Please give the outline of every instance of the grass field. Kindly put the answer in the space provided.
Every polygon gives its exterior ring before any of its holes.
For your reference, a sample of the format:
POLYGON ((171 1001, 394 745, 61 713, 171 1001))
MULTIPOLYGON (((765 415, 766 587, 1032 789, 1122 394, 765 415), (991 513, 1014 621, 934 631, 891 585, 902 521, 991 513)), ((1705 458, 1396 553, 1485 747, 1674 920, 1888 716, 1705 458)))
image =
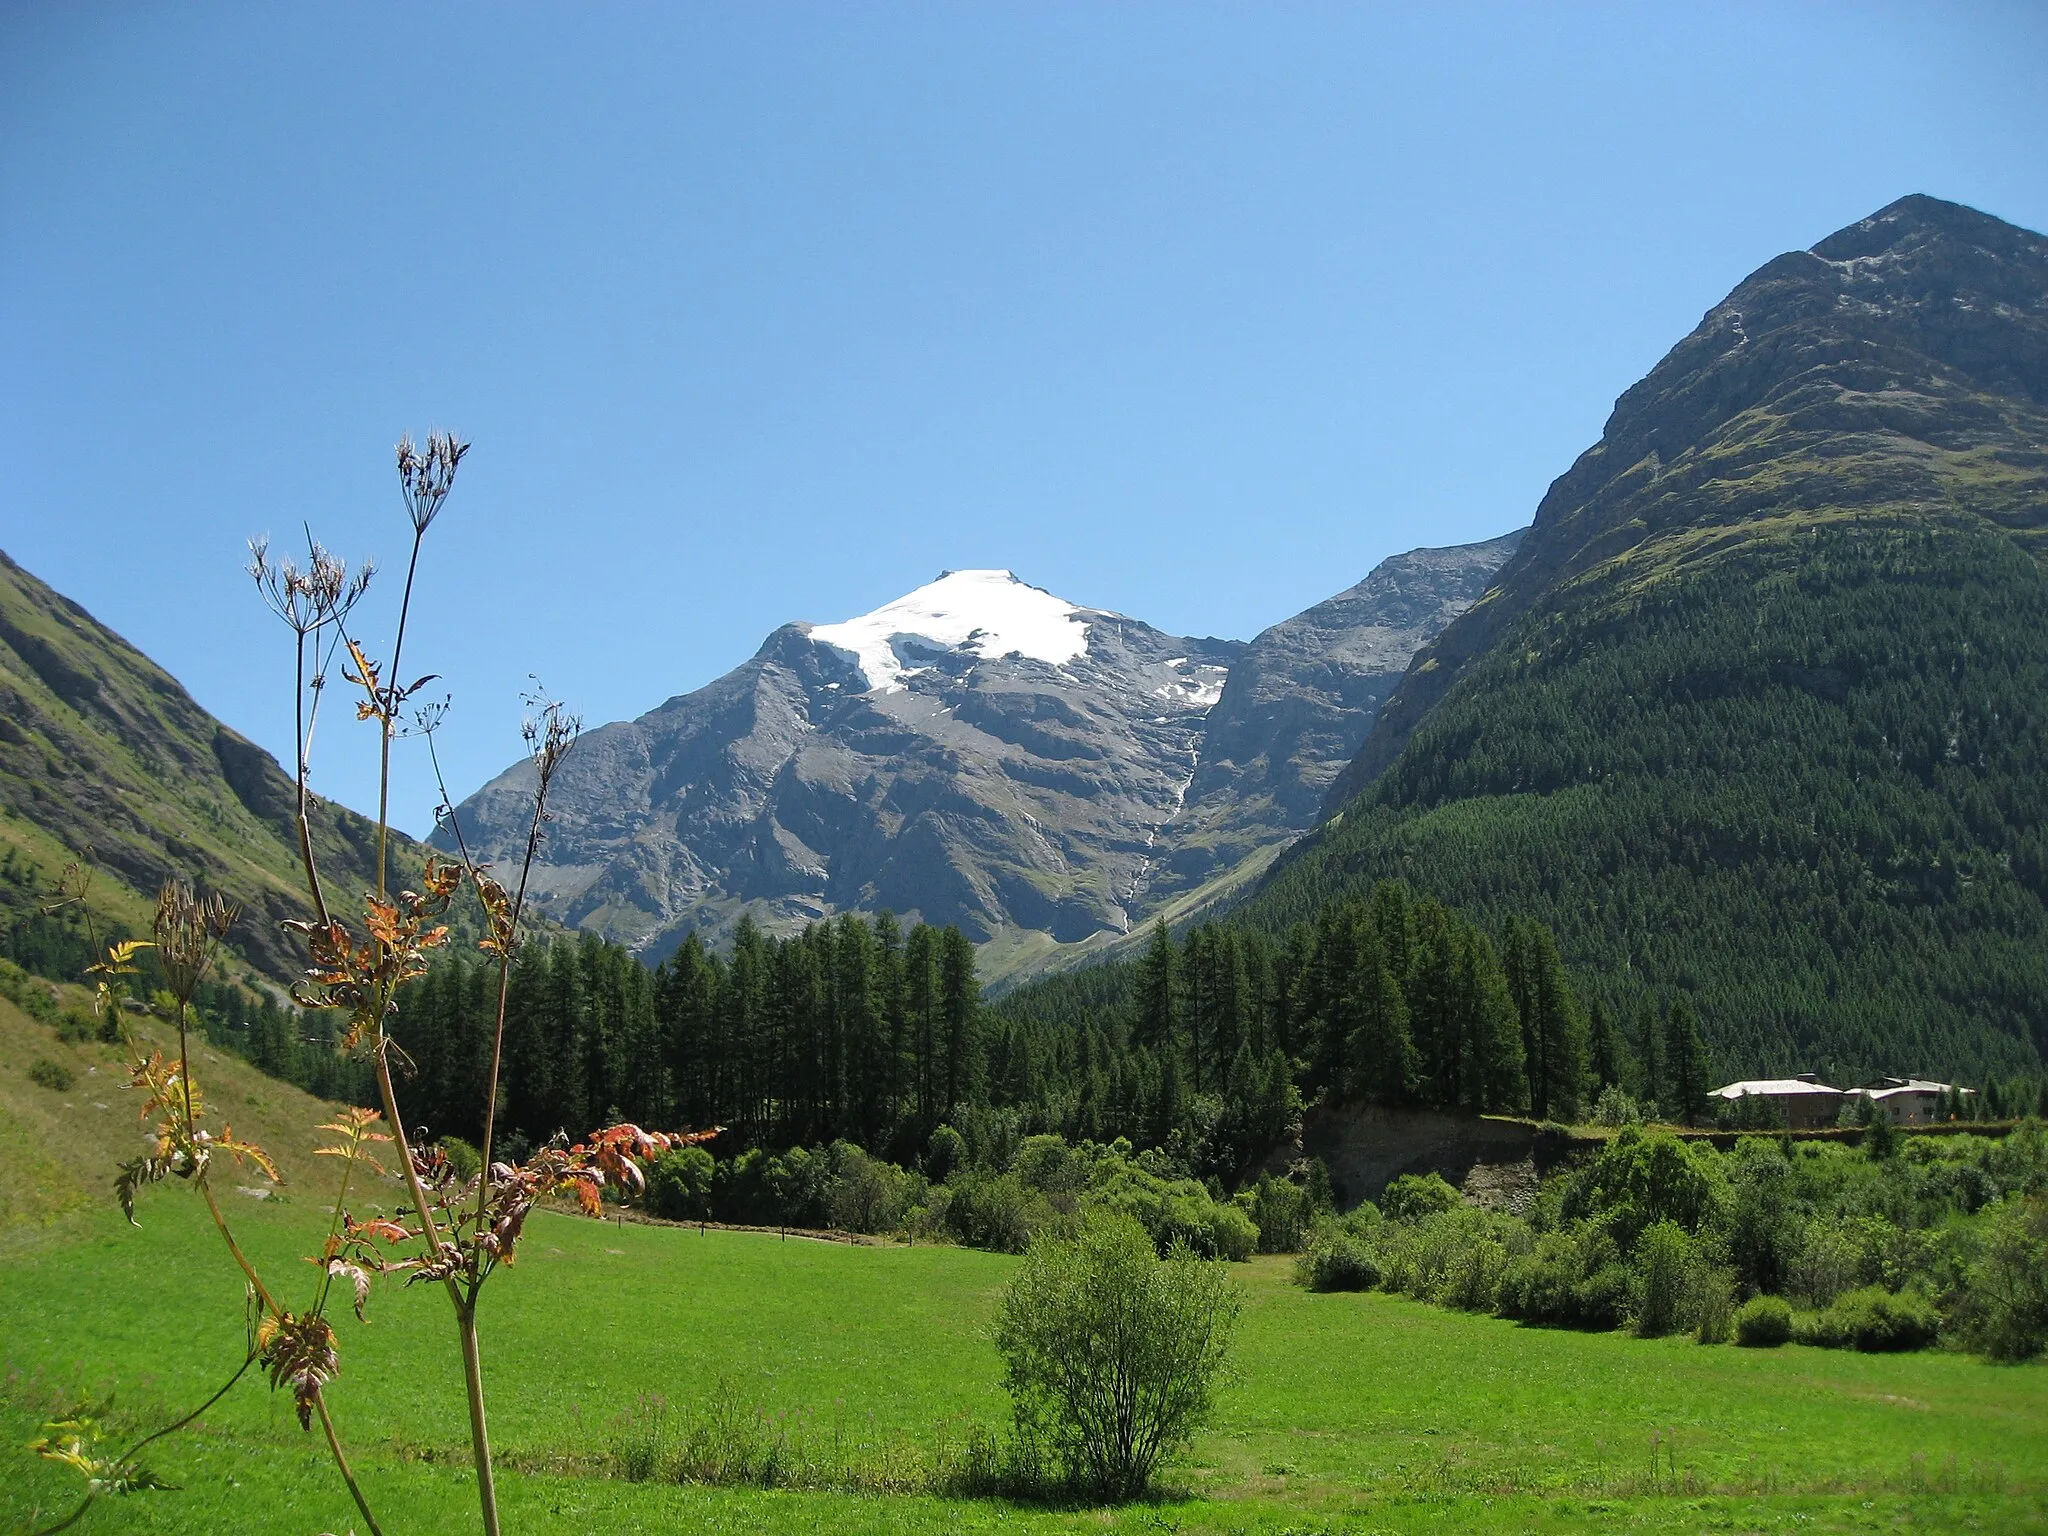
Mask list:
MULTIPOLYGON (((1165 1501, 1114 1512, 1032 1510, 992 1500, 715 1489, 629 1483, 598 1475, 622 1417, 645 1393, 697 1402, 723 1382, 850 1444, 923 1444, 1005 1416, 996 1356, 983 1330, 1015 1260, 954 1248, 847 1245, 542 1216, 486 1300, 485 1351, 510 1531, 1361 1531, 2019 1530, 2048 1528, 2048 1367, 1995 1368, 1956 1354, 1872 1356, 1801 1349, 1762 1351, 1529 1329, 1377 1295, 1311 1295, 1289 1284, 1284 1260, 1235 1267, 1248 1298, 1237 1376, 1165 1501)), ((0 1533, 76 1497, 72 1480, 20 1450, 47 1408, 110 1390, 129 1425, 150 1426, 203 1399, 242 1356, 241 1289, 196 1201, 180 1186, 147 1191, 140 1230, 126 1226, 93 1185, 132 1133, 130 1112, 93 1046, 59 1047, 0 1004, 0 1182, 38 1181, 52 1196, 16 1205, 0 1247, 0 1533), (81 1087, 63 1096, 26 1082, 30 1052, 69 1053, 81 1087)), ((474 1530, 452 1328, 441 1296, 384 1286, 364 1327, 341 1319, 344 1373, 330 1401, 390 1534, 474 1530)), ((200 1424, 148 1458, 182 1489, 96 1506, 77 1530, 208 1532, 343 1532, 355 1515, 316 1442, 300 1434, 288 1403, 250 1377, 200 1424)), ((316 1190, 291 1187, 262 1201, 233 1191, 223 1180, 233 1218, 267 1271, 307 1281, 322 1210, 316 1190)), ((304 1168, 306 1097, 219 1061, 210 1085, 241 1128, 288 1150, 287 1173, 304 1168)))
MULTIPOLYGON (((2022 1528, 2048 1514, 2048 1369, 1998 1369, 1948 1353, 1882 1357, 1791 1348, 1769 1352, 1526 1329, 1376 1295, 1311 1296, 1288 1284, 1284 1262, 1264 1259, 1240 1271, 1249 1296, 1240 1368, 1216 1425, 1174 1477, 1190 1497, 1125 1514, 1120 1523, 1227 1529, 1338 1524, 1366 1529, 1573 1528, 1610 1521, 1631 1528, 1895 1527, 2022 1528), (1651 1479, 1652 1434, 1676 1452, 1651 1479)), ((542 1468, 610 1444, 609 1422, 649 1391, 688 1401, 727 1377, 770 1407, 809 1414, 853 1440, 928 1439, 942 1424, 1001 1418, 996 1356, 981 1331, 1013 1260, 956 1249, 866 1247, 605 1223, 541 1216, 519 1267, 496 1283, 487 1335, 498 1445, 515 1466, 542 1468)), ((97 1211, 12 1239, 0 1261, 0 1348, 8 1373, 0 1424, 14 1446, 30 1436, 38 1408, 71 1391, 113 1391, 142 1421, 203 1397, 240 1355, 240 1294, 195 1206, 171 1190, 152 1201, 139 1232, 97 1211)), ((461 1395, 440 1297, 391 1291, 376 1298, 369 1326, 344 1329, 346 1372, 331 1401, 397 1531, 461 1529, 469 1508, 459 1435, 461 1395)), ((248 1380, 192 1434, 167 1444, 157 1463, 185 1489, 100 1508, 89 1518, 111 1530, 342 1530, 352 1512, 283 1401, 248 1380)), ((992 1522, 1100 1527, 1097 1513, 1037 1516, 991 1502, 698 1490, 529 1474, 506 1479, 522 1529, 913 1529, 992 1522)), ((282 1270, 313 1207, 245 1199, 248 1244, 282 1270)), ((16 1453, 0 1464, 0 1519, 61 1500, 66 1481, 16 1453)))

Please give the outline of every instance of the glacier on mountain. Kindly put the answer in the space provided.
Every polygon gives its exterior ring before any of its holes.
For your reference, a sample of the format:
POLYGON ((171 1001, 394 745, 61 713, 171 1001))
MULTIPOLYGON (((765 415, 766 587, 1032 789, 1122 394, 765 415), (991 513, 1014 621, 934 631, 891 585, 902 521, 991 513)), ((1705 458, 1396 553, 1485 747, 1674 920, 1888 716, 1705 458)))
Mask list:
POLYGON ((947 570, 936 580, 866 614, 838 623, 808 627, 809 639, 854 655, 871 693, 902 691, 905 677, 926 669, 922 660, 936 651, 963 650, 988 659, 1015 654, 1057 666, 1077 659, 1087 651, 1088 624, 1081 609, 1017 578, 1008 570, 947 570))

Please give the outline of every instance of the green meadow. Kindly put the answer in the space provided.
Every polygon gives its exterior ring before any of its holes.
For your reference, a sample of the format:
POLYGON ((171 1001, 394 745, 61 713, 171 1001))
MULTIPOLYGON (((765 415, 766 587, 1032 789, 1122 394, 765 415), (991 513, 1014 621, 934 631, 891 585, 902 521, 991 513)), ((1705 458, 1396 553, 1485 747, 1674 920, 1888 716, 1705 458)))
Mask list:
MULTIPOLYGON (((855 1451, 927 1445, 1006 1415, 987 1323, 1014 1259, 948 1247, 863 1246, 543 1215, 486 1301, 486 1358, 508 1529, 520 1531, 896 1531, 2023 1530, 2048 1523, 2048 1368, 1996 1368, 1954 1353, 1875 1356, 1789 1347, 1774 1352, 1533 1329, 1375 1294, 1312 1295, 1292 1285, 1284 1259, 1235 1267, 1248 1298, 1236 1369, 1216 1422, 1170 1474, 1167 1498, 1119 1510, 1044 1510, 990 1500, 637 1484, 607 1474, 627 1416, 654 1394, 678 1405, 733 1391, 855 1451)), ((96 1208, 0 1237, 0 1530, 70 1506, 74 1481, 21 1450, 45 1411, 80 1396, 113 1393, 123 1427, 142 1430, 205 1398, 242 1356, 241 1290, 197 1204, 176 1187, 149 1192, 139 1230, 96 1208)), ((383 1285, 364 1325, 344 1322, 344 1372, 330 1399, 374 1504, 392 1535, 474 1528, 452 1328, 439 1295, 383 1285)), ((76 1529, 181 1532, 347 1531, 355 1514, 316 1441, 253 1373, 194 1429, 161 1443, 146 1459, 180 1488, 99 1504, 76 1529)), ((273 1274, 298 1268, 320 1205, 283 1193, 232 1207, 250 1248, 273 1274)))

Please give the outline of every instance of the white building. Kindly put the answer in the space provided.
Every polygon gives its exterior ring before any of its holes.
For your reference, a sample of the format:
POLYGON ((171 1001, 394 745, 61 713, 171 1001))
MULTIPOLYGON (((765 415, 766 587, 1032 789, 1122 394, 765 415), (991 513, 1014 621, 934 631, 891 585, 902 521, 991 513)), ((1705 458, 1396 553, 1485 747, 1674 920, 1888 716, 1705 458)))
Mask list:
POLYGON ((1815 1074, 1809 1073, 1786 1079, 1741 1081, 1713 1090, 1714 1097, 1732 1102, 1751 1096, 1767 1100, 1783 1112, 1787 1127, 1796 1130, 1821 1128, 1836 1125, 1846 1092, 1822 1083, 1815 1074))
MULTIPOLYGON (((1913 1125, 1932 1123, 1942 1118, 1942 1102, 1945 1096, 1957 1091, 1952 1085, 1935 1081, 1895 1077, 1885 1077, 1856 1091, 1866 1095, 1894 1124, 1913 1125)), ((1961 1089, 1961 1093, 1974 1096, 1974 1090, 1961 1089)))

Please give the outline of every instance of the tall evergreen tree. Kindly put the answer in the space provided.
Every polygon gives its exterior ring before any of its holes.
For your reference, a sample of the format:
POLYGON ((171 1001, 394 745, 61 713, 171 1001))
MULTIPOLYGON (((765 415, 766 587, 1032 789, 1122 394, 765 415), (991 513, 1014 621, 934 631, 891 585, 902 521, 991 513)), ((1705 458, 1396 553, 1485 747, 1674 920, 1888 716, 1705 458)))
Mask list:
POLYGON ((1416 1092, 1422 1064, 1409 1029, 1407 1002, 1387 961, 1376 925, 1360 922, 1352 972, 1338 1006, 1345 1041, 1343 1086, 1355 1095, 1386 1104, 1407 1103, 1416 1092))
POLYGON ((1613 1086, 1625 1087, 1631 1072, 1630 1054, 1605 1005, 1596 1000, 1589 1008, 1588 1027, 1588 1067, 1595 1096, 1613 1086))
POLYGON ((1523 1017, 1523 1033, 1528 1061, 1531 1112, 1540 1119, 1576 1120, 1588 1072, 1587 1022, 1570 984, 1549 928, 1527 921, 1520 926, 1522 981, 1528 1011, 1523 1017))
POLYGON ((1641 1076, 1640 1097, 1663 1108, 1671 1101, 1671 1085, 1666 1046, 1665 1025, 1652 998, 1645 994, 1639 997, 1636 1009, 1635 1028, 1641 1076))
POLYGON ((941 931, 939 942, 940 1005, 944 1026, 944 1092, 946 1113, 979 1098, 983 1090, 984 1067, 979 1010, 980 992, 972 943, 957 929, 949 926, 941 931))
POLYGON ((1459 936, 1455 982, 1458 1012, 1465 1036, 1463 1055, 1464 1077, 1458 1103, 1477 1112, 1517 1112, 1528 1103, 1528 1084, 1520 1025, 1504 974, 1490 941, 1474 929, 1459 936))
POLYGON ((1707 1115, 1711 1090, 1710 1067, 1696 1017, 1689 1003, 1682 997, 1674 1002, 1666 1016, 1664 1032, 1672 1101, 1667 1112, 1689 1124, 1700 1123, 1707 1115))
POLYGON ((1164 921, 1155 922, 1150 943, 1140 964, 1138 1015, 1134 1031, 1134 1044, 1157 1052, 1171 1049, 1179 1039, 1178 967, 1175 944, 1164 921))

